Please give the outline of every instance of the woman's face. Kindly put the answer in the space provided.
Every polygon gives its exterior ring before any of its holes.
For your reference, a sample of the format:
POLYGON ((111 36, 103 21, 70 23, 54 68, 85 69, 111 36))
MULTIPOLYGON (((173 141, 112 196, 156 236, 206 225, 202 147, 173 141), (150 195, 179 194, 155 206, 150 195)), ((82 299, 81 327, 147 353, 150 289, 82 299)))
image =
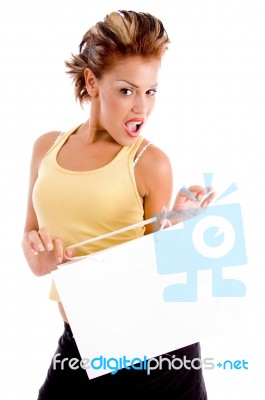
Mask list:
POLYGON ((158 74, 160 66, 160 60, 154 58, 146 60, 141 57, 135 56, 130 56, 118 61, 113 65, 112 69, 105 73, 101 79, 97 81, 98 89, 98 95, 96 99, 98 106, 99 115, 98 122, 98 129, 105 129, 120 145, 131 145, 140 134, 143 127, 154 107, 158 81, 158 74))

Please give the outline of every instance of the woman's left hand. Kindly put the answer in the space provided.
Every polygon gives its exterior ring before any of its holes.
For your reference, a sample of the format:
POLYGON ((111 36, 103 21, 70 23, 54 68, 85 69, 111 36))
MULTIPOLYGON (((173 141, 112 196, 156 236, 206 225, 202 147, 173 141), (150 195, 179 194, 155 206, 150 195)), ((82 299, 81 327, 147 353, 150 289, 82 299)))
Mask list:
POLYGON ((188 188, 182 187, 184 188, 180 189, 176 197, 172 210, 176 211, 188 209, 193 208, 203 208, 208 206, 214 199, 216 194, 212 187, 208 188, 205 188, 197 185, 193 185, 188 188))
POLYGON ((214 200, 216 193, 212 187, 208 188, 204 188, 197 185, 193 185, 188 188, 184 187, 180 189, 177 195, 173 207, 169 212, 164 206, 160 213, 156 215, 159 222, 160 229, 173 225, 177 224, 184 221, 197 215, 214 200))

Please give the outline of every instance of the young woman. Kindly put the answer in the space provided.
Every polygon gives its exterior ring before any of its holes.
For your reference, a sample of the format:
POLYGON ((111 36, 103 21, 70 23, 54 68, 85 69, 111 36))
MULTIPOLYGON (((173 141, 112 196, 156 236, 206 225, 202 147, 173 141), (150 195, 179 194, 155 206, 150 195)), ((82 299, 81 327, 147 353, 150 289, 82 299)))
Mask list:
MULTIPOLYGON (((122 228, 149 218, 170 206, 172 191, 172 172, 169 159, 162 151, 142 136, 143 129, 154 107, 159 79, 160 62, 170 41, 161 21, 147 13, 128 11, 119 11, 110 14, 87 31, 82 40, 79 53, 65 63, 75 83, 75 94, 80 103, 90 102, 90 114, 88 120, 64 133, 50 132, 39 137, 35 143, 32 157, 27 216, 22 246, 27 261, 33 273, 39 276, 48 274, 69 257, 74 255, 72 250, 66 249, 69 245, 122 228)), ((133 394, 147 394, 148 398, 202 400, 207 398, 202 371, 193 369, 171 370, 164 368, 147 375, 145 371, 123 369, 114 375, 109 374, 89 381, 85 369, 55 369, 52 362, 45 381, 39 392, 39 399, 68 399, 87 398, 94 396, 113 395, 117 400, 133 394)), ((53 283, 49 297, 57 302, 64 324, 64 332, 60 339, 56 353, 60 353, 62 358, 80 358, 64 309, 53 283)), ((77 255, 89 254, 152 232, 153 226, 148 225, 79 248, 77 255)), ((206 206, 213 198, 213 193, 199 204, 179 191, 173 206, 174 210, 206 206)), ((200 357, 200 345, 196 343, 163 356, 171 358, 176 357, 192 359, 200 357)), ((208 190, 199 186, 191 186, 190 191, 201 200, 208 190)))

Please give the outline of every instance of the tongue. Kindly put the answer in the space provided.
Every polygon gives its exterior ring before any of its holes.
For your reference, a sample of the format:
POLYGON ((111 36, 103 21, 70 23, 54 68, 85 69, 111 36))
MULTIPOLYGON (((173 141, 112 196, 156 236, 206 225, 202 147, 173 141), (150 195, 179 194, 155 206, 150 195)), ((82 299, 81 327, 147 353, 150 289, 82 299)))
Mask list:
POLYGON ((137 124, 133 122, 128 122, 130 123, 126 123, 127 129, 132 132, 136 132, 137 130, 137 124))

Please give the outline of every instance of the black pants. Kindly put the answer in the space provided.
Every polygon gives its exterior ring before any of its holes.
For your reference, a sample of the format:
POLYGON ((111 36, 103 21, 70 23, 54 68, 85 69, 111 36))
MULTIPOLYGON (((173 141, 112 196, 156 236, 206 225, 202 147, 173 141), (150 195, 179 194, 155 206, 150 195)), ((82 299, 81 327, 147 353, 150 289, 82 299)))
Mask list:
MULTIPOLYGON (((121 369, 115 374, 110 373, 94 379, 89 379, 86 371, 82 368, 74 369, 70 368, 68 363, 63 364, 64 368, 62 369, 60 364, 56 363, 56 369, 52 359, 46 379, 39 391, 38 400, 80 399, 101 398, 128 399, 136 397, 136 395, 147 395, 147 399, 160 399, 165 400, 169 399, 184 400, 207 400, 207 396, 202 371, 202 369, 188 369, 183 367, 180 369, 169 369, 167 363, 162 363, 162 369, 153 369, 148 376, 147 370, 125 369, 121 369)), ((69 324, 65 323, 65 327, 63 335, 59 338, 58 347, 55 354, 61 353, 60 358, 57 354, 56 360, 76 358, 81 360, 79 352, 69 324)), ((196 358, 200 358, 200 347, 199 342, 180 349, 162 356, 171 360, 176 357, 182 359, 182 361, 186 355, 186 359, 191 361, 196 358)))

